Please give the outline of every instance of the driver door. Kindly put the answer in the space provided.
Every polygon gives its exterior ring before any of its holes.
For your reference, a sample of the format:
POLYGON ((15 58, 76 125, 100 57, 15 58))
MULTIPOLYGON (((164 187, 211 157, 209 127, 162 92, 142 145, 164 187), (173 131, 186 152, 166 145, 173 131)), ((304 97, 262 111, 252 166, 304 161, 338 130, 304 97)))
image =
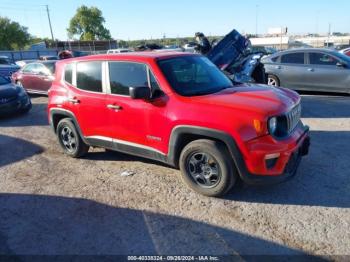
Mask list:
POLYGON ((320 52, 308 52, 308 65, 305 71, 305 84, 309 90, 335 92, 333 91, 343 92, 347 92, 349 88, 349 84, 348 81, 350 72, 349 68, 340 65, 342 62, 337 58, 333 56, 326 53, 320 52))

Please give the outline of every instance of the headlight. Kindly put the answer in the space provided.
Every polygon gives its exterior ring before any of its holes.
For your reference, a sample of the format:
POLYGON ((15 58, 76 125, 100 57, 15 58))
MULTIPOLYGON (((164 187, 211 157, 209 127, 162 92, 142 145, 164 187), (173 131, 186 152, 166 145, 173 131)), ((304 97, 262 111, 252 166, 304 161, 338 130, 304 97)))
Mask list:
POLYGON ((22 97, 27 95, 26 91, 24 90, 25 89, 19 86, 17 86, 18 94, 19 96, 23 96, 22 97))
POLYGON ((275 134, 275 133, 277 129, 277 117, 273 117, 271 118, 270 118, 268 122, 268 126, 270 134, 273 134, 271 135, 275 134))

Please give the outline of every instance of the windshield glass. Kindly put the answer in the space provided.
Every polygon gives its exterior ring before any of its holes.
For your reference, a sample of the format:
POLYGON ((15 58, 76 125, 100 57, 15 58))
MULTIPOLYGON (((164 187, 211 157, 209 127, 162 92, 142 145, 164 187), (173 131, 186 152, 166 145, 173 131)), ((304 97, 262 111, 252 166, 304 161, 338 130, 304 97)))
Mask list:
POLYGON ((6 65, 10 65, 11 63, 9 59, 7 58, 1 57, 0 60, 0 64, 6 65))
POLYGON ((350 64, 350 57, 349 57, 346 55, 342 53, 338 52, 335 53, 337 57, 338 57, 344 61, 350 64))
POLYGON ((46 73, 48 74, 54 74, 55 72, 55 66, 56 62, 52 63, 45 63, 44 65, 48 68, 49 72, 46 73))
POLYGON ((210 60, 205 57, 199 56, 184 56, 162 60, 158 62, 159 66, 172 88, 179 94, 185 96, 192 96, 209 94, 218 92, 223 89, 233 87, 232 81, 219 70, 210 60))
POLYGON ((0 76, 0 85, 4 85, 10 83, 10 80, 8 78, 0 76))

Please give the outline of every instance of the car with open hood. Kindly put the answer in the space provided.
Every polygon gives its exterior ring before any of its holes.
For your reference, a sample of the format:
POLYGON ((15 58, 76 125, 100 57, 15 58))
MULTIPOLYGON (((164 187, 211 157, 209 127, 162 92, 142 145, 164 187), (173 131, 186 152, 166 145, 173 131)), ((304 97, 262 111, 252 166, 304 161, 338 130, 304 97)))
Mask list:
POLYGON ((238 82, 248 82, 266 84, 267 82, 267 78, 264 67, 260 60, 265 55, 264 52, 260 52, 253 48, 252 47, 250 41, 235 30, 233 30, 228 34, 215 45, 207 55, 207 56, 214 64, 228 75, 232 79, 238 82))
POLYGON ((251 184, 278 183, 294 176, 303 155, 307 155, 309 146, 309 129, 301 121, 301 105, 300 96, 293 91, 287 89, 256 84, 244 84, 232 81, 206 57, 197 54, 157 52, 136 52, 132 53, 92 56, 66 60, 57 63, 56 76, 49 93, 48 118, 64 153, 72 157, 80 157, 88 153, 90 146, 106 148, 159 161, 180 169, 184 181, 194 190, 206 196, 218 196, 227 193, 239 179, 251 184))

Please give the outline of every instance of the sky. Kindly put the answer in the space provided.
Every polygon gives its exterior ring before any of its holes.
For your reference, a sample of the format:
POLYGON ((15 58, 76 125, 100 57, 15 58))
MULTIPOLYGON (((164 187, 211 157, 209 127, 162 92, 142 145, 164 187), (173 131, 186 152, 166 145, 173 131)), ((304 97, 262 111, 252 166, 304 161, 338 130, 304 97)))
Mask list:
POLYGON ((159 0, 49 0, 0 0, 0 16, 5 16, 27 27, 30 34, 39 37, 50 37, 50 32, 45 5, 49 6, 54 37, 61 40, 68 40, 66 28, 80 5, 95 6, 101 10, 106 21, 105 25, 110 31, 113 38, 126 40, 163 38, 164 33, 168 37, 176 37, 193 36, 195 32, 201 31, 207 35, 225 35, 234 28, 243 33, 255 33, 256 29, 259 34, 267 33, 268 28, 275 27, 288 27, 289 34, 317 33, 326 34, 330 23, 332 32, 350 32, 350 0, 344 0, 248 0, 244 1, 224 0, 175 0, 171 1, 159 0))

